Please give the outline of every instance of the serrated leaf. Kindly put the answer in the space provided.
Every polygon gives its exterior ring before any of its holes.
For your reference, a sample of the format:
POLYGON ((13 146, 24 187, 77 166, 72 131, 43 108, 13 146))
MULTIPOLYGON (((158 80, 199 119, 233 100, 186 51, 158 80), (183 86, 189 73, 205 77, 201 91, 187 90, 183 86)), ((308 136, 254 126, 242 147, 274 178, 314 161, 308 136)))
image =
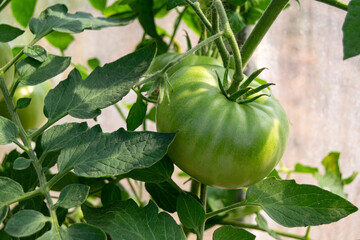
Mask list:
POLYGON ((5 145, 10 143, 14 141, 16 141, 17 133, 18 135, 18 130, 16 126, 13 122, 8 119, 1 116, 0 117, 0 145, 5 145))
POLYGON ((36 46, 26 47, 25 46, 24 52, 26 55, 40 62, 44 62, 47 58, 47 54, 46 50, 42 47, 38 45, 34 45, 36 46))
POLYGON ((102 133, 100 126, 96 126, 86 131, 85 131, 69 141, 67 146, 78 146, 75 148, 71 147, 63 149, 60 154, 58 160, 58 167, 59 171, 68 170, 74 168, 74 172, 79 176, 94 177, 109 176, 123 174, 137 168, 142 168, 151 166, 161 159, 167 151, 168 146, 172 141, 175 135, 171 134, 150 132, 128 132, 123 129, 110 133, 102 133))
POLYGON ((71 58, 69 57, 63 57, 49 54, 44 62, 40 62, 32 58, 28 57, 20 61, 16 66, 17 72, 18 70, 20 80, 23 85, 36 85, 41 83, 51 78, 56 76, 66 70, 70 64, 71 58))
POLYGON ((360 9, 360 0, 351 0, 348 5, 348 9, 344 23, 342 28, 343 32, 343 43, 344 59, 347 59, 356 56, 360 54, 360 13, 359 15, 360 9))
POLYGON ((11 7, 13 16, 14 16, 17 21, 21 25, 25 28, 26 28, 30 20, 33 15, 35 7, 37 0, 12 0, 11 3, 11 7))
POLYGON ((181 222, 186 228, 193 229, 196 231, 199 226, 204 223, 205 219, 205 212, 203 207, 198 200, 188 194, 185 193, 181 193, 177 199, 177 202, 176 207, 179 218, 181 222))
POLYGON ((45 115, 51 120, 69 114, 74 117, 84 119, 94 118, 101 113, 100 109, 110 106, 121 100, 129 91, 132 87, 146 71, 152 60, 155 54, 156 49, 154 44, 136 52, 132 53, 113 62, 97 68, 92 72, 86 80, 82 80, 78 71, 74 70, 70 73, 67 79, 61 82, 52 90, 49 93, 45 99, 45 115))
POLYGON ((133 131, 139 127, 143 122, 145 118, 147 109, 147 105, 142 99, 139 95, 136 100, 135 104, 133 104, 129 112, 128 116, 126 120, 127 128, 127 130, 132 131, 133 131))
POLYGON ((235 228, 231 226, 222 226, 214 231, 213 238, 213 240, 254 240, 256 236, 250 233, 243 229, 235 228))
POLYGON ((87 62, 89 67, 93 70, 97 67, 100 66, 100 62, 98 58, 91 58, 93 59, 89 59, 87 62))
POLYGON ((277 232, 275 232, 269 228, 266 220, 260 213, 257 213, 255 218, 257 225, 258 223, 259 228, 264 230, 271 236, 275 239, 280 240, 282 239, 275 233, 277 232))
POLYGON ((41 213, 37 211, 31 210, 27 209, 29 210, 22 210, 17 213, 10 218, 5 227, 5 231, 10 235, 14 237, 24 237, 29 236, 37 232, 42 229, 45 225, 46 222, 49 221, 49 217, 46 217, 41 213))
POLYGON ((287 227, 314 226, 324 224, 326 224, 337 221, 358 210, 357 208, 345 199, 337 195, 313 185, 298 184, 293 180, 277 180, 273 178, 269 178, 249 187, 246 196, 246 204, 261 206, 266 213, 275 221, 280 224, 287 227))
POLYGON ((15 27, 5 24, 0 24, 0 42, 8 42, 13 40, 24 33, 24 31, 15 27))
POLYGON ((89 1, 94 8, 98 10, 102 11, 104 10, 106 6, 107 0, 89 0, 89 1))
POLYGON ((31 102, 31 98, 19 98, 21 99, 17 99, 19 100, 17 101, 15 109, 23 109, 27 107, 28 107, 31 102))
POLYGON ((43 133, 41 140, 41 145, 43 149, 43 152, 49 152, 61 149, 67 147, 69 142, 73 142, 73 139, 78 137, 81 134, 85 132, 88 128, 87 124, 84 122, 82 123, 66 123, 62 125, 58 125, 54 126, 43 133))
POLYGON ((59 49, 63 52, 64 51, 66 50, 70 43, 71 43, 74 41, 74 37, 70 34, 69 33, 65 33, 54 31, 53 31, 45 37, 48 42, 53 46, 59 49))
POLYGON ((64 208, 72 208, 80 205, 85 202, 89 193, 89 191, 90 187, 86 185, 80 184, 71 184, 64 187, 64 188, 61 192, 57 204, 56 202, 56 206, 64 208))
POLYGON ((160 208, 173 214, 176 210, 176 202, 178 197, 180 193, 177 189, 168 182, 163 182, 161 183, 145 183, 145 187, 148 193, 151 195, 153 199, 160 208))
POLYGON ((50 33, 51 31, 55 31, 67 33, 79 33, 87 29, 98 29, 113 26, 121 26, 126 25, 131 22, 132 19, 128 18, 105 18, 101 17, 95 18, 91 14, 83 12, 77 12, 74 14, 67 13, 68 10, 66 6, 61 4, 57 4, 50 7, 45 10, 40 14, 39 18, 32 18, 29 25, 31 32, 39 39, 50 33))
POLYGON ((101 208, 90 208, 84 205, 81 207, 87 222, 100 228, 109 234, 113 240, 131 240, 135 239, 158 240, 185 240, 186 238, 180 226, 178 226, 172 217, 168 214, 164 212, 158 213, 158 209, 153 202, 150 201, 148 205, 143 208, 139 208, 133 200, 129 200, 124 202, 116 202, 115 204, 101 208))
POLYGON ((21 157, 20 157, 16 159, 13 165, 13 169, 18 170, 22 170, 26 169, 30 166, 31 162, 31 160, 27 158, 21 157))
POLYGON ((165 155, 162 159, 153 165, 147 168, 140 169, 136 169, 126 174, 125 176, 140 181, 151 183, 159 183, 164 182, 170 179, 174 170, 174 165, 167 155, 165 155))

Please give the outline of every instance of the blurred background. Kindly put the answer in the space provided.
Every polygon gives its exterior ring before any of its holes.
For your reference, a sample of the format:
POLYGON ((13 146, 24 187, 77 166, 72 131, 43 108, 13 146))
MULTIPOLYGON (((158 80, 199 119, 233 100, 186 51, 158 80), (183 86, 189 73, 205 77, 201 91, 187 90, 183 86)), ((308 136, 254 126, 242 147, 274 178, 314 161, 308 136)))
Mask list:
MULTIPOLYGON (((311 0, 298 3, 291 1, 291 6, 282 12, 253 56, 252 61, 258 68, 265 67, 269 69, 263 72, 259 77, 275 84, 271 89, 285 109, 291 122, 289 145, 282 159, 285 166, 292 169, 297 162, 322 169, 321 161, 329 152, 336 151, 341 153, 339 163, 344 179, 360 169, 360 99, 360 56, 344 61, 342 47, 342 26, 346 12, 311 0)), ((133 51, 144 34, 140 24, 136 21, 126 26, 110 28, 96 31, 88 31, 73 35, 75 39, 64 52, 66 56, 71 56, 74 63, 86 65, 88 59, 97 57, 102 65, 115 60, 133 51)), ((311 228, 312 239, 340 240, 360 239, 360 213, 358 212, 333 224, 311 228)), ((102 16, 101 12, 93 8, 87 0, 42 0, 37 3, 34 16, 38 15, 45 8, 56 3, 66 3, 70 12, 81 11, 89 12, 96 16, 102 16)), ((107 133, 127 126, 113 106, 103 110, 103 114, 98 118, 98 122, 107 133)), ((358 207, 360 206, 360 176, 354 182, 344 188, 349 200, 358 207)), ((181 23, 176 38, 185 52, 186 48, 185 29, 189 34, 194 46, 198 40, 198 36, 181 23)), ((177 15, 175 11, 165 17, 157 20, 157 24, 171 33, 177 15)), ((20 27, 11 14, 11 9, 8 7, 1 12, 0 22, 20 27)), ((12 47, 28 43, 33 38, 28 28, 26 33, 10 43, 12 47)), ((298 183, 316 184, 316 180, 310 175, 291 174, 298 183)), ((38 43, 53 54, 60 54, 59 50, 51 46, 45 39, 38 43)), ((123 103, 134 103, 136 94, 130 94, 118 105, 126 111, 123 103)), ((14 146, 0 146, 0 158, 10 151, 14 146)), ((287 231, 301 234, 305 233, 306 228, 287 229, 287 231)), ((54 84, 66 78, 68 71, 52 80, 54 84)), ((256 231, 257 239, 272 239, 266 234, 256 231)), ((271 227, 286 230, 281 227, 268 220, 271 227)), ((149 124, 148 130, 156 130, 154 124, 149 124)), ((79 121, 68 117, 61 121, 79 121)), ((89 121, 89 125, 94 125, 95 121, 89 121)))

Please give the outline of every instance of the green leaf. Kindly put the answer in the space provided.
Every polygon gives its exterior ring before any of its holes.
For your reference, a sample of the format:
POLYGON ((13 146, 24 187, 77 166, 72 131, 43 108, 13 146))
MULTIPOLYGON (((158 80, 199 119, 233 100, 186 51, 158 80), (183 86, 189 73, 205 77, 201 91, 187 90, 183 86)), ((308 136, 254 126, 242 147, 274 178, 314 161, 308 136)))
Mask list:
POLYGON ((56 206, 65 208, 69 209, 80 205, 85 202, 89 193, 89 191, 90 187, 86 185, 80 184, 70 184, 65 187, 61 192, 57 204, 56 202, 56 206))
POLYGON ((136 180, 151 183, 159 183, 167 181, 171 179, 172 174, 174 170, 174 165, 167 155, 165 155, 162 159, 153 165, 147 168, 133 170, 124 176, 129 177, 136 180))
POLYGON ((101 113, 100 109, 110 106, 121 100, 146 71, 150 64, 155 54, 156 49, 154 44, 123 57, 116 61, 97 68, 92 72, 86 80, 82 80, 78 71, 74 70, 70 73, 67 79, 61 82, 52 90, 49 93, 45 99, 45 115, 51 120, 56 119, 67 114, 77 118, 86 119, 94 118, 101 113))
POLYGON ((83 65, 74 63, 71 63, 72 66, 76 68, 79 72, 80 74, 82 79, 84 80, 89 76, 89 72, 87 68, 83 65))
POLYGON ((150 201, 148 205, 143 208, 139 208, 133 200, 129 200, 124 202, 116 202, 115 204, 101 208, 90 208, 84 205, 81 207, 87 222, 100 228, 109 234, 113 240, 132 240, 136 239, 157 240, 185 240, 186 238, 180 226, 178 226, 173 218, 168 214, 164 212, 159 213, 157 208, 154 203, 150 201))
POLYGON ((83 122, 84 123, 66 123, 62 125, 58 125, 54 126, 43 133, 41 140, 41 145, 43 149, 44 154, 45 153, 62 149, 67 147, 69 143, 73 142, 73 139, 84 133, 88 128, 87 123, 83 122))
POLYGON ((28 107, 31 101, 31 98, 19 98, 21 99, 17 99, 19 100, 17 101, 15 109, 23 109, 27 107, 27 105, 28 107))
POLYGON ((56 76, 66 70, 70 64, 71 58, 67 57, 56 56, 48 53, 48 56, 44 62, 40 62, 32 58, 26 58, 18 63, 16 66, 17 72, 18 70, 20 80, 22 84, 27 85, 36 85, 41 83, 51 78, 56 76))
POLYGON ((99 59, 95 58, 91 58, 93 59, 89 59, 87 62, 89 67, 93 70, 97 67, 100 66, 100 62, 99 59))
POLYGON ((200 202, 190 195, 185 193, 181 193, 177 199, 177 203, 176 206, 178 215, 181 222, 186 228, 193 229, 196 231, 199 226, 204 223, 205 219, 205 213, 204 209, 200 203, 200 202))
MULTIPOLYGON (((66 228, 62 227, 59 230, 59 232, 54 228, 49 231, 48 231, 45 233, 40 237, 35 240, 65 240, 70 239, 69 233, 68 233, 66 228)), ((77 240, 79 239, 73 238, 77 240)))
POLYGON ((106 8, 107 0, 89 0, 89 1, 94 8, 98 10, 102 11, 106 8))
POLYGON ((231 28, 235 35, 236 34, 239 32, 246 26, 241 17, 239 13, 234 11, 229 11, 225 12, 227 13, 228 20, 231 28))
POLYGON ((324 224, 326 224, 337 221, 358 210, 357 208, 345 199, 337 195, 322 189, 316 186, 303 184, 298 184, 293 180, 277 180, 273 178, 269 178, 249 187, 247 192, 245 204, 256 205, 261 206, 266 213, 275 221, 280 224, 287 227, 314 226, 324 224))
POLYGON ((271 173, 266 177, 268 178, 273 177, 277 179, 281 179, 281 178, 277 170, 275 169, 273 169, 271 173))
POLYGON ((5 24, 0 24, 0 42, 7 42, 11 41, 24 33, 24 31, 15 27, 5 24))
POLYGON ((165 154, 169 145, 174 138, 175 134, 148 132, 128 132, 123 129, 110 133, 102 133, 100 126, 96 126, 71 139, 66 146, 71 146, 62 150, 58 159, 58 168, 60 172, 74 168, 74 172, 79 176, 92 177, 112 176, 126 173, 134 169, 148 167, 154 164, 162 158, 165 154), (75 149, 73 146, 77 146, 75 149))
POLYGON ((49 221, 49 217, 46 217, 41 213, 37 211, 31 210, 22 210, 17 213, 11 217, 5 227, 5 231, 10 235, 14 237, 24 237, 29 236, 37 232, 42 229, 45 225, 46 222, 49 221))
POLYGON ((17 21, 21 25, 25 28, 26 28, 30 20, 33 15, 35 7, 37 0, 12 0, 11 3, 11 7, 13 15, 17 21))
POLYGON ((257 225, 258 223, 259 228, 264 230, 271 236, 275 239, 280 240, 282 239, 275 233, 277 232, 275 232, 269 228, 266 220, 260 213, 257 213, 255 218, 257 225))
POLYGON ((30 166, 31 162, 31 160, 27 158, 21 157, 20 157, 16 159, 13 165, 13 169, 18 170, 22 170, 26 169, 30 166))
POLYGON ((113 182, 111 182, 104 185, 101 192, 101 201, 104 207, 112 204, 116 202, 116 201, 120 201, 122 198, 121 194, 121 190, 118 184, 113 182))
POLYGON ((26 47, 25 46, 24 52, 26 55, 40 62, 44 62, 47 58, 47 54, 46 50, 42 47, 38 45, 34 45, 36 46, 26 47))
POLYGON ((168 212, 173 213, 176 211, 176 202, 178 197, 180 193, 177 189, 168 182, 163 182, 161 183, 145 183, 145 187, 148 192, 159 207, 168 212))
POLYGON ((310 166, 306 166, 300 163, 298 163, 295 165, 294 172, 301 173, 309 173, 314 175, 318 172, 318 168, 315 168, 310 166))
POLYGON ((138 96, 136 101, 135 104, 133 104, 129 112, 128 116, 126 120, 127 128, 127 130, 132 131, 133 131, 139 127, 143 122, 145 118, 147 109, 147 104, 142 100, 141 96, 138 96))
POLYGON ((316 171, 315 176, 318 182, 320 187, 325 188, 329 188, 331 192, 332 192, 346 198, 347 195, 343 192, 342 174, 341 174, 338 161, 339 161, 340 153, 338 152, 330 152, 322 161, 322 165, 324 166, 325 170, 325 174, 323 175, 317 172, 316 171))
POLYGON ((91 240, 89 239, 98 240, 106 240, 107 238, 105 233, 100 229, 94 226, 84 223, 75 223, 77 224, 72 224, 67 230, 70 239, 79 240, 86 239, 91 240))
POLYGON ((18 130, 16 126, 13 122, 8 119, 1 116, 0 117, 0 145, 5 145, 10 143, 16 141, 17 133, 18 135, 18 130))
MULTIPOLYGON (((185 0, 168 0, 167 6, 167 10, 170 10, 178 6, 182 6, 187 4, 185 0)), ((192 2, 194 2, 197 0, 192 0, 192 2)))
POLYGON ((196 33, 196 34, 201 35, 201 22, 199 18, 192 8, 187 8, 187 9, 184 14, 182 19, 186 25, 196 33))
POLYGON ((148 114, 146 115, 146 119, 151 120, 149 121, 155 122, 156 111, 156 107, 152 107, 148 114))
POLYGON ((121 26, 126 25, 131 22, 132 19, 126 18, 105 18, 101 17, 95 18, 91 14, 83 12, 77 12, 74 14, 67 13, 68 10, 66 6, 61 4, 57 4, 50 7, 45 10, 40 14, 39 18, 32 18, 29 25, 31 32, 36 35, 36 39, 40 39, 48 34, 52 31, 55 31, 67 33, 79 33, 87 29, 99 29, 112 26, 121 26))
POLYGON ((4 206, 0 208, 0 224, 2 223, 5 218, 6 218, 8 213, 10 209, 9 206, 4 206))
POLYGON ((360 0, 351 0, 348 5, 348 9, 346 17, 342 28, 343 32, 343 43, 344 59, 347 59, 356 56, 360 54, 360 13, 359 15, 360 9, 360 0))
POLYGON ((254 240, 256 236, 245 230, 237 228, 231 227, 233 226, 223 226, 217 229, 216 229, 213 235, 213 240, 254 240))
POLYGON ((74 37, 70 34, 61 32, 53 31, 45 37, 48 42, 53 46, 59 49, 63 52, 64 51, 65 51, 70 44, 71 43, 74 41, 74 37))
POLYGON ((213 187, 208 187, 207 199, 207 203, 212 211, 215 211, 221 209, 225 207, 243 200, 242 193, 244 191, 237 189, 221 189, 213 187))

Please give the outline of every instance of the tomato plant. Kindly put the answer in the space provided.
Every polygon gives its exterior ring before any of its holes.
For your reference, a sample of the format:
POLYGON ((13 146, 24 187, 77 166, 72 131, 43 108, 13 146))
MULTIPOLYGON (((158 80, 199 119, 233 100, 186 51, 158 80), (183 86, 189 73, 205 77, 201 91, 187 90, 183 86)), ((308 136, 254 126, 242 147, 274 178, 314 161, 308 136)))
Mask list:
MULTIPOLYGON (((0 23, 0 91, 3 97, 0 101, 0 114, 9 116, 0 116, 0 145, 17 146, 0 161, 0 239, 35 239, 39 240, 90 239, 103 240, 114 239, 184 240, 196 233, 197 240, 210 239, 204 232, 211 227, 216 228, 212 240, 255 239, 255 235, 244 229, 262 231, 275 239, 288 238, 310 240, 310 230, 319 225, 333 223, 359 210, 348 199, 343 187, 356 179, 356 172, 343 179, 339 166, 340 152, 330 152, 321 162, 323 169, 298 163, 290 169, 283 163, 276 167, 285 150, 289 133, 289 121, 283 108, 270 90, 273 84, 257 78, 265 68, 251 69, 247 65, 255 50, 278 16, 288 6, 288 0, 223 0, 160 0, 102 1, 89 0, 92 6, 105 16, 98 17, 72 9, 62 4, 50 6, 32 18, 37 1, 8 0, 0 2, 1 16, 13 17, 21 26, 30 30, 33 40, 17 39, 16 43, 12 41, 24 33, 24 29, 0 23), (75 39, 72 35, 85 31, 127 25, 137 20, 143 32, 135 51, 103 65, 95 55, 85 63, 72 61, 81 58, 67 48, 75 39), (104 121, 113 123, 101 109, 115 107, 126 122, 126 130, 119 124, 113 132, 104 132, 101 127, 104 121), (182 53, 176 34, 184 22, 199 38, 190 40, 190 34, 185 33, 188 50, 182 53), (293 173, 309 174, 317 179, 318 185, 300 184, 291 179, 293 173), (170 12, 176 16, 171 34, 154 19, 162 18, 170 12), (264 213, 276 223, 286 227, 307 227, 295 233, 274 229, 268 225, 264 213), (132 90, 136 95, 136 103, 118 103, 132 90), (49 80, 56 76, 62 79, 50 92, 49 80), (62 54, 51 53, 44 42, 39 40, 46 40, 62 54), (147 121, 156 121, 158 131, 149 131, 147 121), (248 36, 244 31, 249 25, 255 25, 248 36), (251 216, 257 223, 249 222, 244 216, 251 216), (128 114, 122 112, 122 106, 128 106, 128 114), (3 12, 11 2, 11 12, 3 12), (11 57, 9 45, 13 47, 15 55, 11 57), (185 179, 174 178, 174 172, 185 179), (141 125, 144 131, 134 131, 141 125), (17 76, 13 82, 14 70, 17 76), (67 119, 72 122, 58 122, 67 119), (175 164, 183 170, 179 172, 175 164)), ((360 54, 358 0, 351 0, 349 4, 333 0, 323 1, 347 12, 344 24, 344 59, 360 54)), ((112 35, 108 33, 100 46, 104 46, 112 35)))
MULTIPOLYGON (((273 97, 264 96, 250 103, 239 104, 226 98, 220 91, 215 70, 224 75, 224 68, 207 65, 189 67, 182 68, 169 79, 174 89, 170 96, 170 101, 164 101, 157 108, 157 129, 161 132, 178 132, 174 141, 171 145, 168 154, 177 166, 197 180, 208 185, 226 188, 237 188, 251 185, 259 181, 268 175, 278 163, 284 153, 289 133, 289 123, 285 112, 277 100, 273 97)), ((259 94, 271 94, 269 89, 263 89, 259 94)), ((253 83, 252 87, 256 88, 261 84, 253 83)))

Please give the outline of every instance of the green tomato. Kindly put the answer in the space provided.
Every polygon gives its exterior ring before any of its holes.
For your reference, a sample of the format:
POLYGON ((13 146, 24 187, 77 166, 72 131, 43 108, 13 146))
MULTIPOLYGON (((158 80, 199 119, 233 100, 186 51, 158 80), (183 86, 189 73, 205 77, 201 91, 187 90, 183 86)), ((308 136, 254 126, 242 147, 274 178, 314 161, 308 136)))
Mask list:
MULTIPOLYGON (((178 132, 174 141, 170 146, 168 152, 169 156, 177 166, 192 177, 205 184, 212 186, 224 188, 237 188, 251 185, 266 177, 278 163, 284 153, 288 138, 289 130, 289 122, 285 112, 277 100, 273 97, 264 96, 251 103, 241 104, 228 100, 219 90, 217 78, 214 69, 223 77, 225 68, 202 65, 181 68, 169 79, 174 89, 170 94, 170 102, 165 100, 157 107, 156 118, 156 124, 159 132, 178 132)), ((270 89, 264 89, 260 94, 265 93, 270 94, 270 89)), ((250 86, 255 87, 259 85, 256 81, 250 86)))
MULTIPOLYGON (((46 120, 46 118, 43 112, 44 104, 44 99, 48 92, 51 88, 51 82, 47 81, 40 84, 33 86, 19 86, 16 90, 13 99, 15 105, 20 98, 31 98, 31 102, 26 108, 22 109, 17 109, 18 114, 21 122, 25 130, 37 128, 41 126, 46 120)), ((10 116, 6 104, 3 98, 0 102, 0 115, 5 117, 10 118, 10 116)))
MULTIPOLYGON (((167 71, 167 73, 169 77, 172 75, 181 68, 185 66, 200 65, 204 64, 211 65, 222 66, 221 62, 213 58, 211 58, 204 56, 200 56, 192 54, 188 56, 172 67, 167 71)), ((168 64, 168 63, 181 55, 180 53, 170 52, 172 53, 165 53, 158 56, 154 59, 147 72, 147 74, 151 74, 156 72, 160 70, 168 64)))
MULTIPOLYGON (((12 58, 12 52, 10 48, 9 44, 0 42, 0 67, 2 67, 9 62, 12 58)), ((13 80, 14 76, 14 68, 13 66, 9 69, 8 69, 4 75, 5 82, 8 88, 9 88, 13 80)), ((0 92, 0 101, 3 97, 3 95, 1 91, 0 92)))

